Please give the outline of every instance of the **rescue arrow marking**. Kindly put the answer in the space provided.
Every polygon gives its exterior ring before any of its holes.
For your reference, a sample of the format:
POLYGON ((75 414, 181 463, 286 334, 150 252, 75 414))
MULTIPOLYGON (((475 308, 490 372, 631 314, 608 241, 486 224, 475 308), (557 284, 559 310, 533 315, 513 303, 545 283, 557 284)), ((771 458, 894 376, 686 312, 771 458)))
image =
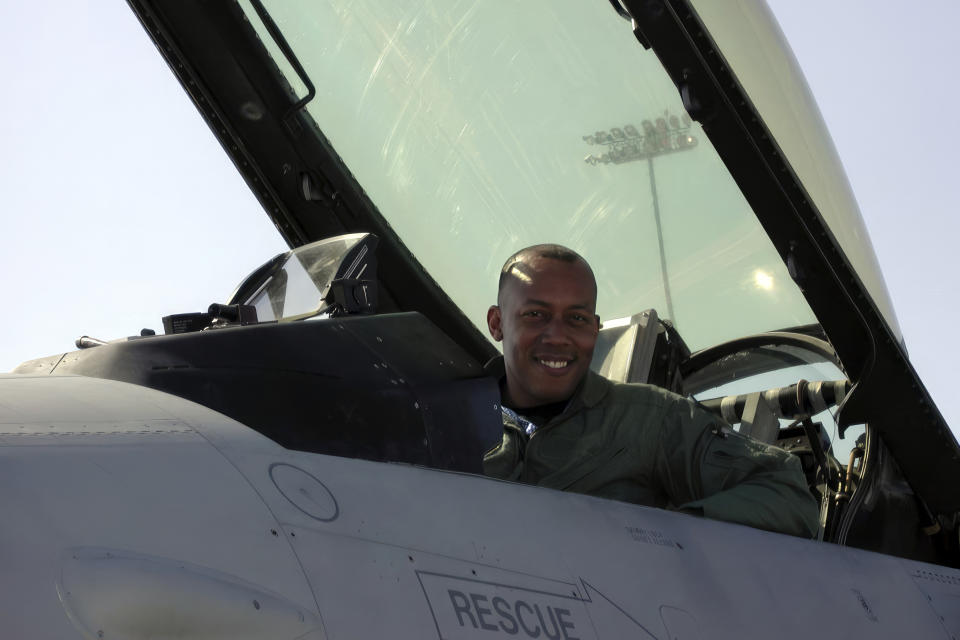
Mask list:
POLYGON ((652 640, 658 640, 647 628, 593 586, 581 579, 582 590, 574 583, 550 580, 550 587, 539 588, 423 571, 415 571, 426 597, 440 640, 471 640, 477 638, 492 640, 498 637, 528 638, 542 640, 598 640, 636 637, 639 628, 652 640), (595 603, 593 593, 598 596, 595 603))

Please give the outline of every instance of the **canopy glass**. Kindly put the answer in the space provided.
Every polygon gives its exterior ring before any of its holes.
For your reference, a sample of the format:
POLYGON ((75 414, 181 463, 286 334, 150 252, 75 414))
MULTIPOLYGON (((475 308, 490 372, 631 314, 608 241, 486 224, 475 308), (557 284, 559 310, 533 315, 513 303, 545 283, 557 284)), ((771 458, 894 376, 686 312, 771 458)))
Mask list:
MULTIPOLYGON (((599 282, 598 313, 605 319, 627 316, 650 306, 672 321, 693 350, 749 334, 817 321, 732 178, 698 125, 687 117, 676 89, 653 53, 640 47, 627 23, 606 0, 530 0, 520 3, 432 2, 271 0, 264 3, 318 91, 307 109, 397 234, 464 313, 485 331, 485 309, 495 300, 497 275, 504 260, 517 249, 536 243, 557 242, 582 253, 593 266, 599 282)), ((299 98, 307 92, 248 3, 240 3, 299 98)))

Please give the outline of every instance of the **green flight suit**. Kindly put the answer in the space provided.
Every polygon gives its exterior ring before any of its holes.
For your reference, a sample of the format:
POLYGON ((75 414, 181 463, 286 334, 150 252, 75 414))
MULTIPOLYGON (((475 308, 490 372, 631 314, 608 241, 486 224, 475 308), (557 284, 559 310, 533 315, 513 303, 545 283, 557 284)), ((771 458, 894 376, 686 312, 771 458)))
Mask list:
POLYGON ((817 534, 819 505, 809 491, 798 459, 783 450, 736 433, 718 417, 684 397, 650 385, 613 383, 591 371, 562 413, 540 427, 530 436, 505 414, 502 442, 484 455, 484 472, 489 476, 661 508, 670 508, 711 518, 804 537, 813 537, 817 534))

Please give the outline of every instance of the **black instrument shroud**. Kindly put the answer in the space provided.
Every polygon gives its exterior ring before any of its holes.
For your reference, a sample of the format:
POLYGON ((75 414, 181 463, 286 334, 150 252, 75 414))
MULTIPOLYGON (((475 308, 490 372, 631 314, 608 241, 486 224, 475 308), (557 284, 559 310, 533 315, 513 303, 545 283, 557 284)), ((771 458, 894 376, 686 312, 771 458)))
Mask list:
POLYGON ((135 338, 66 354, 63 358, 43 359, 25 363, 18 370, 23 373, 77 374, 138 384, 194 401, 239 421, 289 449, 379 461, 412 463, 436 468, 481 473, 482 454, 500 440, 502 429, 497 381, 483 375, 482 366, 421 314, 412 312, 242 326, 173 335, 135 338))

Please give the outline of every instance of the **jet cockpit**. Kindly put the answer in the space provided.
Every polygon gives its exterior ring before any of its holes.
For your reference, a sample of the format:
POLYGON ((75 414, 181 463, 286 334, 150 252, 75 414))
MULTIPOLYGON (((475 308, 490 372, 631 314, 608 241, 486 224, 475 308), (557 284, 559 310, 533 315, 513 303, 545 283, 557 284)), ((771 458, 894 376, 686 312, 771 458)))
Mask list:
POLYGON ((9 519, 0 531, 0 595, 9 603, 0 620, 20 637, 264 637, 559 638, 810 636, 810 614, 839 637, 960 636, 960 448, 913 368, 855 200, 799 69, 766 6, 750 0, 530 0, 518 3, 375 0, 128 1, 131 8, 290 249, 255 268, 230 295, 211 292, 207 309, 171 309, 163 331, 110 340, 80 338, 77 350, 25 362, 0 382, 0 500, 9 519), (690 397, 740 431, 796 454, 820 508, 819 541, 802 539, 663 510, 483 477, 481 459, 503 432, 500 390, 483 366, 499 352, 484 323, 503 261, 519 248, 552 241, 586 256, 596 274, 601 331, 591 367, 612 380, 653 384, 690 397))

